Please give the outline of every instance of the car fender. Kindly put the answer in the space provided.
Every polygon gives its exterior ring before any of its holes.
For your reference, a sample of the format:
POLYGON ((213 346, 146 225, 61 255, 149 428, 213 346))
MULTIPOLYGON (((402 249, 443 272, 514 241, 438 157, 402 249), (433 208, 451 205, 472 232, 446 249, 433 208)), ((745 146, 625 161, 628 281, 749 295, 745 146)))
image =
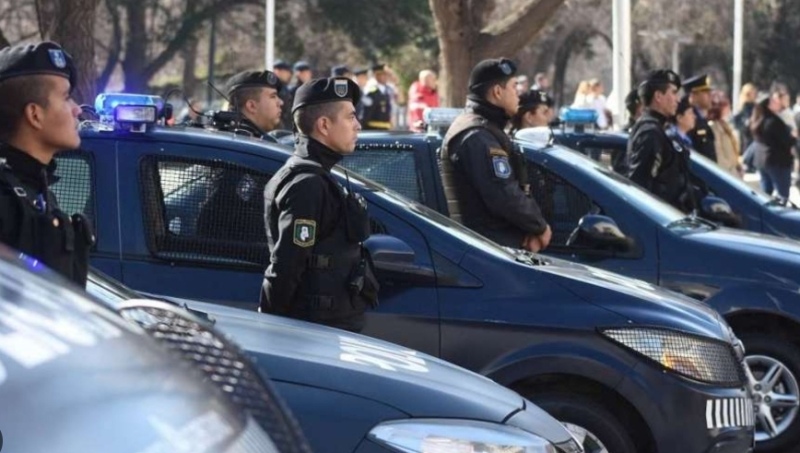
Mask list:
POLYGON ((800 323, 800 293, 795 289, 777 285, 744 284, 726 286, 705 301, 725 317, 738 313, 749 312, 755 312, 778 315, 787 318, 796 323, 800 323))

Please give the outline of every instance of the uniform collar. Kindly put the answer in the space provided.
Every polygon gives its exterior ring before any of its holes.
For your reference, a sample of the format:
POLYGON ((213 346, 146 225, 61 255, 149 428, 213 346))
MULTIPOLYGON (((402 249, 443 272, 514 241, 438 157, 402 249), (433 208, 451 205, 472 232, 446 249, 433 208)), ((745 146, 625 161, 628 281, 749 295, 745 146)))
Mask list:
POLYGON ((15 175, 23 181, 37 186, 44 190, 48 186, 49 182, 55 182, 55 178, 54 173, 57 166, 54 158, 48 165, 44 164, 23 151, 8 144, 4 143, 0 145, 0 159, 5 159, 5 163, 11 168, 15 175))
POLYGON ((341 154, 337 153, 318 141, 306 135, 298 135, 294 154, 300 157, 315 161, 322 165, 325 170, 330 171, 333 166, 340 162, 343 157, 341 154))
POLYGON ((473 97, 468 97, 466 108, 467 111, 471 111, 483 117, 501 129, 504 129, 510 119, 505 110, 484 100, 473 97))
POLYGON ((648 108, 649 109, 645 109, 643 116, 648 116, 655 119, 663 126, 665 125, 668 119, 667 117, 660 113, 648 108))
POLYGON ((242 116, 241 120, 238 125, 238 128, 248 132, 252 134, 256 138, 262 138, 265 134, 265 132, 246 117, 242 116))

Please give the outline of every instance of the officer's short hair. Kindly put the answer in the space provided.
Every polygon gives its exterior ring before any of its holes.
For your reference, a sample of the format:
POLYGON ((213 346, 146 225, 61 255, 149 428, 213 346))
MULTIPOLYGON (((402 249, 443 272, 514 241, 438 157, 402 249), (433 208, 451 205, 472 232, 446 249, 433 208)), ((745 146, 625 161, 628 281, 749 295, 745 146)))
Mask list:
POLYGON ((649 106, 652 102, 655 96, 656 92, 666 93, 666 92, 672 84, 668 82, 659 83, 649 82, 643 82, 639 87, 639 96, 644 106, 649 106))
POLYGON ((242 112, 244 107, 248 100, 257 100, 261 94, 261 91, 268 87, 255 86, 253 87, 245 87, 235 90, 231 95, 231 108, 235 111, 242 112))
POLYGON ((311 134, 318 119, 322 117, 334 118, 343 104, 342 102, 325 102, 327 103, 314 104, 308 105, 298 109, 294 112, 293 117, 294 122, 300 132, 306 135, 311 134))
POLYGON ((48 97, 54 85, 46 76, 32 75, 33 76, 11 78, 0 82, 0 141, 7 141, 13 136, 24 116, 25 107, 32 103, 36 104, 44 108, 48 107, 49 102, 48 97))

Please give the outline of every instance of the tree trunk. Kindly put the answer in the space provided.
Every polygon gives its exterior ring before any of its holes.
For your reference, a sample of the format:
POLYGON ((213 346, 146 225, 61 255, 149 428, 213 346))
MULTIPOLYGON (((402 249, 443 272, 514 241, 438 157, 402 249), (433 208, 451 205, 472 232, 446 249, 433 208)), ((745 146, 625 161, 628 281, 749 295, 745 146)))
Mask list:
POLYGON ((137 1, 129 0, 124 3, 127 20, 127 37, 125 47, 125 58, 122 64, 125 77, 125 91, 133 93, 143 93, 147 92, 147 86, 149 81, 149 77, 145 77, 144 73, 148 62, 147 58, 146 9, 144 5, 137 1))
POLYGON ((433 14, 441 51, 441 93, 443 105, 460 106, 465 102, 469 74, 474 65, 485 58, 512 57, 531 41, 564 2, 566 0, 529 0, 507 17, 494 23, 486 25, 484 23, 494 7, 494 3, 483 0, 430 0, 430 7, 433 14))
POLYGON ((99 0, 37 0, 36 4, 40 30, 43 39, 58 42, 73 58, 77 73, 77 82, 73 92, 73 97, 80 103, 93 103, 96 93, 95 81, 96 77, 94 27, 96 12, 99 0))
POLYGON ((101 92, 105 90, 116 67, 119 62, 122 49, 122 30, 118 5, 114 0, 106 0, 105 3, 112 21, 112 40, 109 46, 108 56, 96 84, 97 90, 101 92))
MULTIPOLYGON (((194 98, 197 87, 196 70, 196 63, 198 51, 198 40, 196 36, 192 36, 187 42, 185 48, 181 53, 184 64, 182 77, 183 81, 183 91, 186 97, 190 98, 194 98)), ((196 0, 187 0, 185 8, 186 15, 194 14, 196 9, 196 0)))

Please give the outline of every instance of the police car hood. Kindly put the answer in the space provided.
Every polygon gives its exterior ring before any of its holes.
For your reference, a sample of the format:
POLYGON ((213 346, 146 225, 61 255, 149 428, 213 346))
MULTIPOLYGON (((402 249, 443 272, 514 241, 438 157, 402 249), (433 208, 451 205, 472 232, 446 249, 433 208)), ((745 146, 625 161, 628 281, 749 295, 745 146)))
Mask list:
POLYGON ((422 353, 390 343, 332 328, 295 320, 201 302, 171 299, 207 314, 215 321, 215 326, 227 334, 243 348, 256 356, 258 362, 272 379, 332 390, 367 398, 393 407, 415 417, 457 417, 502 422, 509 414, 525 406, 522 397, 489 379, 422 353))
POLYGON ((684 240, 697 243, 699 248, 703 246, 713 248, 722 256, 726 255, 730 257, 726 262, 740 266, 737 270, 737 276, 746 275, 753 280, 763 283, 784 284, 796 289, 800 289, 800 242, 785 238, 746 231, 723 228, 718 228, 714 230, 699 232, 685 235, 684 240))
POLYGON ((55 285, 15 264, 0 259, 0 418, 0 427, 7 451, 17 453, 57 452, 62 453, 108 452, 123 453, 174 451, 219 452, 275 452, 275 446, 254 422, 232 407, 226 399, 192 370, 175 362, 172 356, 140 329, 123 320, 113 312, 67 288, 68 283, 41 269, 55 285))
POLYGON ((656 326, 675 329, 725 341, 730 341, 727 325, 723 324, 717 312, 700 302, 682 295, 642 281, 597 268, 548 257, 549 265, 537 266, 539 270, 570 281, 562 286, 583 299, 612 311, 638 324, 656 326))

